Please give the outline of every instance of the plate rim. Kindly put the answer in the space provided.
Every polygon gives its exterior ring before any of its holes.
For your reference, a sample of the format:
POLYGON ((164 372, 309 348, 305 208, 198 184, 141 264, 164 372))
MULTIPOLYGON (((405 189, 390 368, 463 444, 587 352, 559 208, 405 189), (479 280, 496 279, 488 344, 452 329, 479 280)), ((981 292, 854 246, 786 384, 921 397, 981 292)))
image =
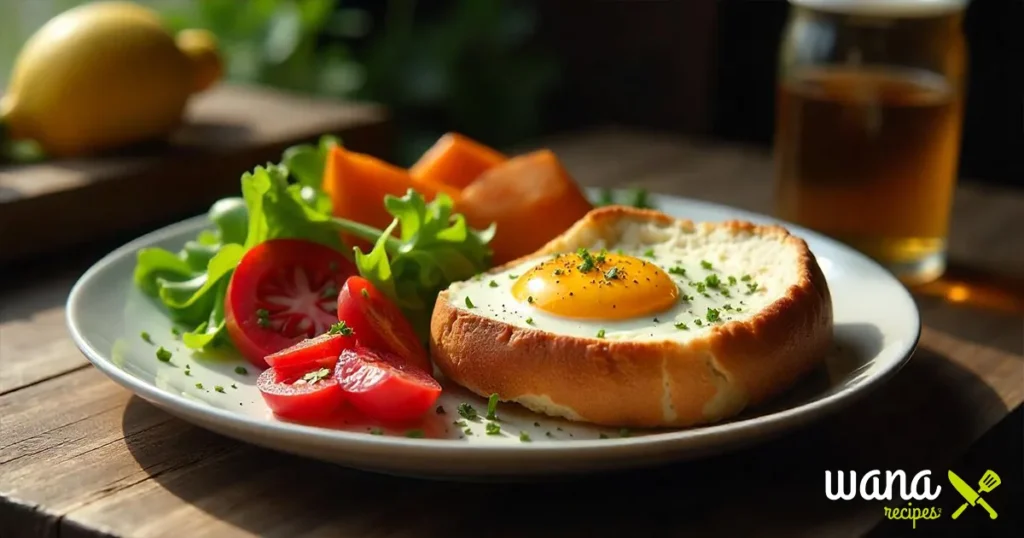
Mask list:
POLYGON ((256 435, 358 446, 363 449, 377 447, 432 452, 453 458, 471 455, 475 457, 532 457, 601 452, 629 451, 641 447, 649 450, 679 448, 717 437, 728 439, 755 429, 767 430, 768 434, 797 427, 843 408, 888 381, 902 369, 918 349, 922 328, 920 312, 908 289, 877 262, 850 247, 816 232, 770 216, 722 204, 674 195, 652 193, 651 200, 699 207, 703 209, 734 214, 733 218, 755 220, 779 224, 805 240, 813 239, 865 262, 878 272, 878 276, 899 291, 900 298, 908 304, 913 318, 914 334, 896 361, 876 371, 855 387, 830 394, 820 399, 760 416, 690 428, 669 430, 640 436, 603 439, 575 439, 568 442, 500 444, 471 444, 457 439, 420 439, 388 436, 384 437, 282 421, 275 421, 234 413, 166 391, 118 367, 105 354, 92 347, 81 332, 75 319, 84 290, 97 276, 127 256, 133 256, 138 249, 172 237, 185 235, 208 227, 210 223, 206 215, 202 214, 173 223, 143 235, 115 249, 90 266, 76 281, 65 304, 65 322, 73 341, 89 362, 109 378, 130 391, 157 406, 174 409, 177 416, 208 415, 204 418, 209 424, 233 423, 225 428, 244 428, 256 435))

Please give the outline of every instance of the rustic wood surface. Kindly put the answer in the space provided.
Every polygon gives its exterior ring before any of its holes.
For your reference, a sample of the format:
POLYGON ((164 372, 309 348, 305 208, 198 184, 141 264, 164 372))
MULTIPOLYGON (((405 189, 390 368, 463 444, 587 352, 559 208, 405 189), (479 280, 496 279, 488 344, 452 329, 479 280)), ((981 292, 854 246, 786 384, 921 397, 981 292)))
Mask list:
POLYGON ((197 96, 188 109, 187 122, 164 143, 145 144, 102 156, 28 164, 0 164, 0 263, 66 247, 116 231, 144 228, 162 220, 202 212, 216 199, 238 192, 238 172, 278 158, 285 147, 329 133, 343 136, 347 146, 378 154, 388 147, 387 117, 382 107, 311 99, 263 88, 222 85, 197 96), (104 200, 102 211, 96 211, 95 200, 104 200))
MULTIPOLYGON (((917 297, 925 326, 918 352, 896 378, 851 408, 795 434, 744 451, 659 469, 536 484, 476 484, 431 482, 368 474, 245 445, 170 417, 106 379, 76 350, 65 331, 63 302, 75 278, 104 252, 57 265, 45 259, 4 281, 0 299, 0 536, 94 537, 107 535, 151 537, 298 536, 649 536, 653 535, 776 536, 857 536, 877 526, 883 517, 880 503, 830 502, 823 495, 823 469, 934 469, 937 476, 1024 399, 1024 327, 1018 281, 1024 266, 1024 236, 1012 234, 1024 209, 1024 194, 965 184, 958 189, 952 234, 953 280, 922 291, 917 297), (944 297, 957 285, 969 291, 954 293, 955 303, 944 297)), ((771 157, 761 150, 686 141, 665 136, 608 130, 564 136, 549 142, 578 180, 585 185, 632 186, 736 205, 754 211, 770 211, 771 157)), ((997 510, 1007 510, 1007 500, 994 493, 986 496, 997 510)))

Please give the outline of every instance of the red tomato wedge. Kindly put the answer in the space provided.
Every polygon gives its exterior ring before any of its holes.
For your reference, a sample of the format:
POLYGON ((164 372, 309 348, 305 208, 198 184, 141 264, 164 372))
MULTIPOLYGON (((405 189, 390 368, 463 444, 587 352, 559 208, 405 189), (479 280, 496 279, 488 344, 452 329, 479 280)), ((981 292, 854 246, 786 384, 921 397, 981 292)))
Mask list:
POLYGON ((315 367, 326 367, 332 370, 341 352, 346 349, 355 345, 355 339, 351 330, 346 328, 344 333, 333 333, 333 328, 329 332, 311 339, 304 340, 286 349, 270 354, 265 357, 266 364, 284 374, 300 370, 309 370, 315 367))
POLYGON ((285 375, 273 368, 268 368, 257 378, 257 387, 269 408, 278 416, 297 421, 312 421, 330 417, 340 408, 344 401, 345 395, 329 368, 316 368, 303 375, 285 375))
POLYGON ((327 332, 336 321, 336 304, 337 292, 349 276, 356 273, 355 266, 339 252, 320 244, 294 239, 276 239, 259 244, 248 251, 235 269, 229 283, 225 299, 225 317, 228 333, 236 348, 253 364, 264 369, 268 365, 263 357, 289 347, 304 339, 314 337, 327 332))
POLYGON ((366 279, 358 276, 352 276, 346 281, 337 298, 337 317, 353 329, 357 342, 364 347, 393 353, 408 364, 418 367, 428 374, 433 371, 426 351, 412 327, 398 307, 366 279))
POLYGON ((348 401, 358 410, 369 417, 384 421, 408 421, 419 417, 432 408, 441 393, 441 387, 436 380, 420 368, 411 365, 393 354, 359 346, 342 351, 335 370, 335 376, 348 401))

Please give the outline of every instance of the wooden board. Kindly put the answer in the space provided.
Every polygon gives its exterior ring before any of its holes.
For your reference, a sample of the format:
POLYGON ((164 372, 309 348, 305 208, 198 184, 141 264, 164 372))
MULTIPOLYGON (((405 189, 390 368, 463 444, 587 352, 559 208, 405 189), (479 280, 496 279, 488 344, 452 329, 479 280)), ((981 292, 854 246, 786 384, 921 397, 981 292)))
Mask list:
MULTIPOLYGON (((919 350, 899 375, 849 409, 791 435, 740 452, 651 470, 534 485, 442 483, 373 475, 245 445, 174 419, 114 384, 89 365, 68 340, 63 325, 63 299, 86 259, 68 267, 32 266, 14 276, 17 285, 0 283, 0 510, 0 536, 95 537, 99 536, 166 537, 472 536, 860 536, 882 521, 882 504, 871 502, 830 502, 822 494, 824 469, 932 469, 939 474, 1024 399, 1022 372, 1024 329, 1020 314, 976 308, 923 293, 916 297, 925 326, 919 350)), ((765 211, 770 199, 770 159, 763 152, 618 131, 606 131, 562 138, 549 143, 582 184, 614 186, 630 184, 765 211)), ((954 257, 999 282, 985 267, 1024 268, 1024 236, 1005 234, 1024 207, 1022 194, 962 184, 956 195, 954 257)), ((1003 473, 1004 486, 986 497, 1006 522, 1019 499, 1008 496, 1014 475, 1003 473)), ((990 529, 987 519, 973 519, 951 530, 965 537, 990 529)), ((931 536, 923 521, 911 532, 908 522, 893 522, 896 536, 931 536)), ((953 495, 939 500, 945 514, 955 510, 953 495)))
POLYGON ((196 97, 190 104, 187 123, 165 143, 140 147, 101 157, 61 160, 36 164, 0 166, 0 263, 58 250, 119 231, 134 230, 177 217, 203 212, 218 198, 238 192, 239 175, 258 164, 279 160, 281 151, 292 144, 313 140, 325 133, 339 134, 350 148, 379 155, 386 151, 389 143, 388 118, 382 107, 314 99, 263 88, 222 85, 196 97))

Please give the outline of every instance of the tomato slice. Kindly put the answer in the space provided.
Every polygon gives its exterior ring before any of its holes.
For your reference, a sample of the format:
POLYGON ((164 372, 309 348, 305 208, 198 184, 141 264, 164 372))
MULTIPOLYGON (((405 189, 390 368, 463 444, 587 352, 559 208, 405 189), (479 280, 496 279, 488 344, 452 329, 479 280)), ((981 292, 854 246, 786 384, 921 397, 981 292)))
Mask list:
POLYGON ((304 375, 285 375, 273 368, 268 368, 257 378, 257 387, 268 406, 276 416, 302 422, 318 420, 329 417, 339 409, 344 401, 345 395, 329 368, 320 368, 314 369, 304 375))
POLYGON ((407 363, 422 369, 429 374, 433 371, 425 349, 408 321, 398 307, 366 279, 358 276, 352 276, 345 283, 338 296, 337 317, 353 329, 357 342, 364 347, 390 352, 397 355, 407 363))
POLYGON ((423 370, 390 353, 357 346, 341 353, 335 371, 335 376, 348 401, 359 411, 372 418, 384 421, 406 421, 419 417, 432 408, 442 390, 437 381, 423 370))
POLYGON ((330 331, 314 338, 303 340, 292 346, 283 350, 267 355, 264 359, 269 366, 285 374, 299 370, 309 370, 315 367, 326 367, 332 370, 342 350, 355 345, 355 339, 351 331, 346 328, 346 333, 334 333, 330 331))
POLYGON ((225 299, 225 317, 228 333, 236 348, 253 364, 262 368, 267 367, 265 356, 287 348, 302 340, 324 334, 336 321, 336 304, 337 292, 348 277, 356 272, 355 266, 339 252, 320 244, 294 239, 276 239, 259 244, 248 251, 235 269, 229 283, 225 299))

